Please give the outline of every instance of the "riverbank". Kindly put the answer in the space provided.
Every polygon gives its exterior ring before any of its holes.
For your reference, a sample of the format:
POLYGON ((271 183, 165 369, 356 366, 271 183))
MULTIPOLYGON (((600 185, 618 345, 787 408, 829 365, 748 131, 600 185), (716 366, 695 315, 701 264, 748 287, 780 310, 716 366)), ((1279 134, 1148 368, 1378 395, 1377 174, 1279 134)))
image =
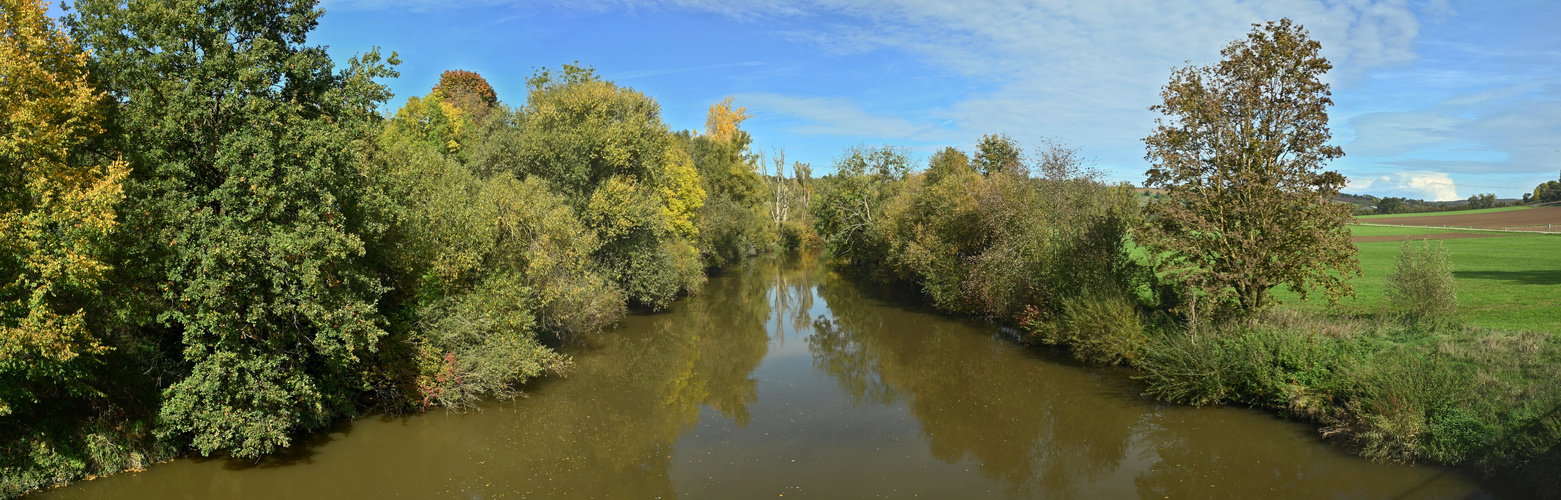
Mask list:
MULTIPOLYGON (((1131 188, 1103 184, 1064 149, 1054 146, 1037 154, 1050 160, 1033 171, 984 175, 969 169, 965 153, 950 148, 933 155, 925 172, 901 173, 888 168, 895 162, 854 170, 824 185, 814 211, 832 259, 855 279, 913 290, 937 310, 1016 325, 1029 343, 1056 345, 1085 362, 1126 366, 1140 371, 1150 395, 1165 401, 1195 405, 1245 404, 1319 426, 1322 435, 1371 460, 1468 466, 1489 476, 1510 479, 1537 496, 1561 497, 1561 386, 1561 346, 1553 300, 1561 291, 1552 279, 1556 236, 1540 235, 1445 240, 1455 268, 1439 276, 1457 289, 1457 315, 1419 318, 1389 306, 1385 291, 1400 254, 1400 242, 1349 242, 1347 233, 1329 250, 1343 267, 1307 274, 1314 295, 1308 303, 1275 282, 1265 283, 1273 301, 1242 302, 1217 294, 1257 281, 1226 281, 1223 288, 1193 285, 1212 274, 1192 272, 1188 261, 1164 261, 1134 243, 1156 212, 1141 208, 1131 188), (1344 295, 1341 307, 1322 306, 1322 279, 1354 274, 1355 258, 1363 275, 1333 287, 1344 295)), ((1399 230, 1346 225, 1336 227, 1378 237, 1399 230)), ((1247 275, 1225 268, 1222 280, 1247 275)))
POLYGON ((1233 498, 1409 498, 1512 497, 1464 470, 1366 462, 1317 439, 1313 427, 1238 405, 1214 406, 1167 405, 1139 395, 1144 386, 1128 369, 1077 363, 1058 350, 1026 348, 978 319, 947 316, 923 305, 913 293, 876 292, 804 256, 760 260, 712 277, 705 294, 682 299, 661 313, 629 315, 618 327, 564 348, 576 367, 567 377, 540 378, 523 386, 526 398, 484 402, 481 411, 362 417, 301 439, 284 452, 257 461, 197 457, 41 493, 35 500, 207 498, 252 499, 325 497, 345 500, 394 497, 531 498, 865 498, 895 496, 990 499, 1046 498, 1061 493, 1082 498, 1228 497, 1233 498))

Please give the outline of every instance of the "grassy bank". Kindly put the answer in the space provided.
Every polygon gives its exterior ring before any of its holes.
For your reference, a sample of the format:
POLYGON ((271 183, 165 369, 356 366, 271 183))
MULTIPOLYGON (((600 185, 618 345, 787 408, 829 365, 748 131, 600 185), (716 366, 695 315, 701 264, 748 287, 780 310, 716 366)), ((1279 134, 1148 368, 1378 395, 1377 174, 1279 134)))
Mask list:
MULTIPOLYGON (((1468 325, 1480 328, 1561 333, 1561 313, 1556 306, 1557 297, 1561 297, 1561 253, 1555 250, 1561 242, 1561 235, 1533 235, 1492 232, 1497 237, 1454 239, 1438 241, 1451 253, 1457 285, 1460 319, 1468 325)), ((1385 280, 1392 271, 1400 250, 1400 242, 1356 242, 1362 275, 1351 281, 1356 293, 1356 297, 1343 299, 1335 312, 1356 315, 1372 314, 1384 308, 1385 280)), ((1413 235, 1447 232, 1431 228, 1352 226, 1353 233, 1358 236, 1413 235)), ((1290 291, 1276 289, 1276 297, 1285 303, 1281 308, 1313 313, 1324 313, 1331 309, 1324 300, 1302 302, 1290 291)))
MULTIPOLYGON (((1561 236, 1496 234, 1501 236, 1438 241, 1450 252, 1459 308, 1457 316, 1439 321, 1409 321, 1396 314, 1385 292, 1403 245, 1398 241, 1356 242, 1362 275, 1351 281, 1357 295, 1331 307, 1320 301, 1303 302, 1285 289, 1275 295, 1286 303, 1251 321, 1201 327, 1195 331, 1169 321, 1147 327, 1141 343, 1125 350, 1136 355, 1127 363, 1141 369, 1151 395, 1169 401, 1192 404, 1246 404, 1320 424, 1322 435, 1345 444, 1368 459, 1470 466, 1488 475, 1509 478, 1539 497, 1561 497, 1561 388, 1553 383, 1561 377, 1561 317, 1554 300, 1561 292, 1561 253, 1553 251, 1561 236)), ((1355 236, 1423 235, 1444 232, 1436 229, 1353 226, 1355 236)), ((1074 353, 1092 354, 1098 345, 1124 345, 1121 340, 1090 339, 1074 353)))
POLYGON ((1485 474, 1511 479, 1541 497, 1561 496, 1561 446, 1561 391, 1552 382, 1561 376, 1561 345, 1549 334, 1488 329, 1456 324, 1426 326, 1387 321, 1377 318, 1280 310, 1249 323, 1206 328, 1193 333, 1172 327, 1150 334, 1134 364, 1141 369, 1151 395, 1168 401, 1192 404, 1246 404, 1322 425, 1321 433, 1374 460, 1468 465, 1485 474))

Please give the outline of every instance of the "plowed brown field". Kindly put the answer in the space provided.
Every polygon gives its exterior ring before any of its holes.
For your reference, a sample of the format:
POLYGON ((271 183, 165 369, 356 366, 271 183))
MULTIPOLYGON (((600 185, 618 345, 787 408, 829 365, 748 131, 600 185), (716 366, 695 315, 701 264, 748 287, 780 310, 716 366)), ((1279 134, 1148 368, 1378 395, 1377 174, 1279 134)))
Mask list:
POLYGON ((1458 215, 1410 216, 1386 218, 1360 219, 1360 223, 1438 227, 1442 226, 1490 229, 1501 229, 1505 228, 1544 231, 1546 225, 1552 225, 1553 231, 1561 231, 1561 207, 1544 207, 1524 210, 1515 210, 1499 212, 1458 215))
POLYGON ((1514 236, 1519 234, 1513 233, 1493 233, 1466 232, 1462 233, 1443 233, 1412 235, 1392 235, 1370 236, 1359 236, 1351 237, 1351 242, 1377 242, 1388 241, 1421 240, 1461 239, 1470 238, 1480 238, 1514 236))

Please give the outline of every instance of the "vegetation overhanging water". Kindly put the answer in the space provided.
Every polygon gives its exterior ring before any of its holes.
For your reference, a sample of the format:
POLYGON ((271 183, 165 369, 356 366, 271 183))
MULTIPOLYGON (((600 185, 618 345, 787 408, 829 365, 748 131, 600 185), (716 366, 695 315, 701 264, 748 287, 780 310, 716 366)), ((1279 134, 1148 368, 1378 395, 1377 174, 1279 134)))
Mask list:
POLYGON ((185 458, 138 472, 78 484, 37 495, 39 499, 148 498, 519 498, 794 498, 941 497, 954 498, 1140 498, 1227 497, 1260 498, 1469 498, 1495 494, 1465 472, 1434 467, 1373 464, 1320 441, 1313 427, 1238 407, 1198 408, 1161 404, 1137 395, 1143 388, 1120 368, 1082 366, 1068 358, 1013 344, 994 325, 936 315, 908 302, 874 297, 805 256, 756 261, 710 281, 705 293, 682 301, 665 313, 630 316, 623 328, 595 335, 570 350, 576 370, 529 384, 522 399, 484 403, 481 410, 462 414, 440 411, 408 417, 369 416, 337 427, 264 459, 185 458))

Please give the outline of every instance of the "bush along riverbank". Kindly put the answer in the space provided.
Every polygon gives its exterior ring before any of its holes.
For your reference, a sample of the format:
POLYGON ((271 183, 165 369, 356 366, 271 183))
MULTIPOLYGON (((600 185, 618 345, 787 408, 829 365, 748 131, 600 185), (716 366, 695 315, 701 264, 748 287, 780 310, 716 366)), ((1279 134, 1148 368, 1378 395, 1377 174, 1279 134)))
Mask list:
POLYGON ((1344 185, 1344 177, 1320 167, 1343 152, 1327 144, 1327 86, 1319 78, 1329 67, 1303 29, 1287 20, 1255 26, 1250 35, 1229 45, 1219 66, 1181 68, 1164 90, 1159 131, 1145 139, 1152 164, 1149 184, 1166 188, 1167 196, 1141 207, 1131 186, 1106 184, 1070 148, 1047 142, 1029 154, 1007 135, 987 135, 972 156, 951 148, 936 152, 918 172, 902 149, 857 147, 846 151, 820 186, 811 209, 819 235, 837 268, 865 280, 917 288, 937 309, 1015 324, 1029 342, 1061 347, 1084 361, 1137 368, 1150 396, 1194 405, 1244 404, 1320 424, 1321 434, 1374 460, 1466 465, 1488 476, 1508 477, 1538 496, 1561 497, 1561 349, 1555 332, 1504 331, 1464 325, 1457 318, 1456 282, 1446 253, 1437 245, 1405 245, 1387 285, 1385 307, 1367 312, 1303 312, 1276 306, 1275 287, 1332 301, 1355 293, 1347 280, 1360 273, 1349 231, 1349 206, 1325 201, 1344 185), (1267 130, 1244 127, 1245 112, 1282 105, 1292 121, 1267 130), (1204 133, 1221 130, 1245 131, 1239 142, 1253 148, 1226 151, 1204 133), (1204 113, 1200 103, 1217 103, 1229 113, 1204 113))

